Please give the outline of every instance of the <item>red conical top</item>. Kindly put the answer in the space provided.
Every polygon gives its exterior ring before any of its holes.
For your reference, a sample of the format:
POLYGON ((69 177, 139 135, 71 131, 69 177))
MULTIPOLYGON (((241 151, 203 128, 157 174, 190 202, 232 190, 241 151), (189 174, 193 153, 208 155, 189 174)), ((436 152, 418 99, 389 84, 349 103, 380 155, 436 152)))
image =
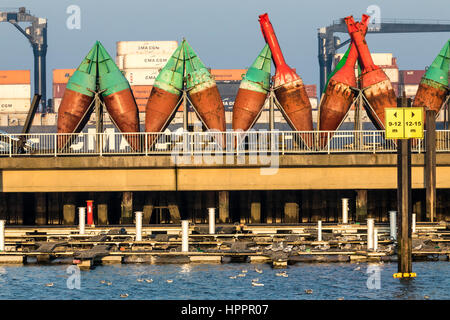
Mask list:
MULTIPOLYGON (((379 69, 379 67, 375 65, 372 58, 363 33, 359 29, 352 16, 344 18, 347 25, 348 31, 352 40, 356 47, 358 52, 361 64, 363 69, 362 73, 366 73, 375 70, 379 69)), ((361 23, 362 23, 370 18, 367 15, 363 15, 363 19, 361 23)))
MULTIPOLYGON (((358 86, 357 85, 355 74, 355 64, 359 57, 358 52, 356 46, 352 40, 351 46, 346 62, 342 68, 336 72, 336 73, 331 79, 345 84, 354 87, 358 86)), ((366 34, 368 27, 368 21, 370 17, 367 15, 363 15, 362 21, 355 24, 363 36, 366 34)))
POLYGON ((265 40, 269 46, 271 50, 274 63, 276 68, 276 72, 274 78, 275 83, 275 87, 291 82, 300 78, 293 69, 290 68, 286 63, 284 58, 276 36, 274 30, 270 21, 267 13, 266 13, 259 16, 259 20, 263 35, 265 40))

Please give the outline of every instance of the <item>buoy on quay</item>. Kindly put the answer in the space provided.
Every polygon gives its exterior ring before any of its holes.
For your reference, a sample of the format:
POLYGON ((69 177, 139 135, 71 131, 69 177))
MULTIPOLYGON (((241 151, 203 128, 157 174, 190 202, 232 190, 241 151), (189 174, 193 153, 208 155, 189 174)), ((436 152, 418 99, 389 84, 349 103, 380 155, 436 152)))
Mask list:
MULTIPOLYGON (((184 39, 169 59, 167 63, 159 73, 152 88, 151 93, 146 105, 145 128, 146 132, 152 132, 157 133, 165 130, 174 116, 180 99, 183 88, 184 66, 184 39)), ((148 135, 148 142, 149 149, 156 142, 156 135, 148 135)))
POLYGON ((367 114, 378 130, 385 130, 385 108, 397 108, 397 100, 395 92, 389 79, 381 68, 374 64, 365 37, 354 20, 353 16, 345 17, 345 20, 352 42, 356 46, 362 67, 361 82, 361 88, 370 106, 367 106, 367 114))
POLYGON ((415 96, 413 104, 413 107, 420 107, 425 109, 423 110, 432 110, 436 111, 436 116, 437 116, 449 92, 448 84, 450 57, 450 39, 444 46, 429 68, 426 71, 420 82, 419 87, 415 96))
POLYGON ((108 112, 120 132, 124 133, 124 137, 128 142, 133 150, 139 151, 141 145, 139 135, 133 134, 139 132, 139 112, 132 92, 129 83, 101 43, 97 41, 98 51, 98 74, 99 88, 108 112))
MULTIPOLYGON (((334 73, 328 81, 325 91, 321 99, 319 107, 318 127, 320 131, 334 131, 338 129, 344 119, 355 99, 355 93, 354 89, 358 87, 355 75, 355 65, 358 59, 358 52, 355 44, 351 42, 344 64, 340 66, 338 70, 334 73)), ((363 15, 361 22, 358 26, 359 32, 365 35, 368 27, 367 25, 370 17, 367 15, 363 15)), ((319 148, 324 148, 328 142, 328 135, 331 140, 331 134, 323 133, 320 136, 319 148)))
MULTIPOLYGON (((79 133, 84 126, 81 122, 89 107, 93 101, 94 93, 97 89, 97 70, 98 44, 96 43, 91 49, 72 76, 70 78, 68 82, 58 111, 57 132, 66 134, 79 133)), ((58 137, 57 143, 59 150, 63 149, 70 140, 70 135, 62 135, 58 137)), ((83 121, 87 122, 88 118, 86 116, 83 121)))
MULTIPOLYGON (((284 58, 279 44, 273 28, 267 13, 258 16, 264 38, 271 50, 272 56, 276 69, 274 77, 274 89, 276 97, 282 108, 281 110, 292 129, 296 131, 313 131, 312 110, 311 104, 307 95, 305 87, 301 78, 293 69, 288 66, 284 58)), ((312 135, 302 134, 302 138, 305 144, 311 149, 314 143, 312 135)))
POLYGON ((233 113, 232 126, 234 131, 240 130, 245 131, 249 130, 257 120, 263 107, 270 89, 271 59, 272 57, 270 48, 268 44, 266 44, 243 78, 240 84, 233 108, 233 113))

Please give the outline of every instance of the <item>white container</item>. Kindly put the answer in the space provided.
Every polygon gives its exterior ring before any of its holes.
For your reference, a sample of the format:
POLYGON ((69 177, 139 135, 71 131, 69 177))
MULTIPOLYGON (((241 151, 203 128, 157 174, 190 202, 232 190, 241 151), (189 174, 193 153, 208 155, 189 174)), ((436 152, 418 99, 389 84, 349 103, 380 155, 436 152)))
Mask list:
POLYGON ((419 85, 403 85, 403 91, 405 91, 405 94, 407 97, 411 97, 416 95, 419 85))
POLYGON ((309 98, 309 100, 311 104, 312 109, 317 109, 318 105, 318 99, 316 98, 309 98))
POLYGON ((172 54, 160 54, 156 55, 150 54, 136 54, 134 55, 127 55, 123 56, 123 69, 141 69, 158 68, 162 68, 166 65, 168 61, 172 54))
POLYGON ((31 99, 31 87, 32 86, 28 85, 16 84, 18 85, 0 85, 0 99, 31 99))
POLYGON ((133 54, 159 54, 157 55, 171 54, 175 51, 178 46, 177 41, 118 41, 117 44, 117 56, 133 54))
POLYGON ((383 68, 382 70, 384 71, 386 75, 390 80, 393 83, 398 83, 399 81, 399 72, 398 68, 383 68))
POLYGON ((160 69, 155 68, 153 69, 124 69, 123 72, 130 85, 153 85, 155 80, 158 75, 160 71, 160 69))
POLYGON ((391 53, 373 53, 371 54, 374 64, 378 66, 388 66, 392 65, 393 54, 391 53))
POLYGON ((30 99, 0 99, 0 113, 26 113, 29 111, 31 103, 30 99))
POLYGON ((124 56, 116 56, 116 64, 119 69, 122 70, 124 69, 123 60, 124 62, 124 56))
POLYGON ((58 112, 62 99, 63 98, 53 98, 53 110, 56 114, 58 112))

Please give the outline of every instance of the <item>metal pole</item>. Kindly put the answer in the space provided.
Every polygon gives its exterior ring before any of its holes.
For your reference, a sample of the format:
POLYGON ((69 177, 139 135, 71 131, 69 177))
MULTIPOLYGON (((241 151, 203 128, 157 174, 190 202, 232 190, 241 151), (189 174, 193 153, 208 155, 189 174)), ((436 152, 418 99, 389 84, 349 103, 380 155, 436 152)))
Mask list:
POLYGON ((5 251, 5 220, 0 220, 0 251, 5 251))
POLYGON ((182 96, 183 102, 183 128, 186 133, 188 130, 188 113, 187 98, 187 94, 185 90, 183 90, 183 98, 182 96))
POLYGON ((209 234, 215 234, 215 208, 208 208, 209 220, 209 234))
POLYGON ((318 237, 317 241, 322 241, 322 222, 320 219, 318 222, 318 237))
POLYGON ((373 250, 374 248, 374 219, 372 218, 368 218, 367 221, 367 250, 373 250))
POLYGON ((143 212, 141 211, 136 211, 135 214, 136 233, 136 236, 135 241, 142 241, 142 224, 143 212))
POLYGON ((342 198, 342 222, 343 224, 347 224, 348 222, 348 213, 349 209, 348 204, 349 199, 347 198, 342 198))
POLYGON ((399 218, 398 227, 398 273, 412 273, 412 250, 411 227, 412 213, 411 209, 412 205, 411 196, 411 144, 409 139, 398 139, 398 158, 397 162, 398 170, 398 189, 397 193, 399 218))
POLYGON ((272 131, 274 130, 274 91, 272 86, 270 89, 269 110, 269 130, 272 131))
POLYGON ((426 110, 426 142, 425 165, 425 175, 426 197, 426 212, 429 217, 431 222, 434 222, 436 214, 436 120, 435 122, 436 112, 433 110, 426 110))
POLYGON ((397 238, 397 223, 396 218, 397 212, 395 211, 389 211, 390 231, 390 238, 393 238, 391 239, 396 240, 397 238))
POLYGON ((86 212, 86 208, 84 207, 79 207, 79 233, 80 235, 84 235, 85 233, 85 224, 86 212))
POLYGON ((189 236, 189 220, 183 220, 181 221, 182 233, 182 252, 188 252, 189 250, 188 238, 189 236))

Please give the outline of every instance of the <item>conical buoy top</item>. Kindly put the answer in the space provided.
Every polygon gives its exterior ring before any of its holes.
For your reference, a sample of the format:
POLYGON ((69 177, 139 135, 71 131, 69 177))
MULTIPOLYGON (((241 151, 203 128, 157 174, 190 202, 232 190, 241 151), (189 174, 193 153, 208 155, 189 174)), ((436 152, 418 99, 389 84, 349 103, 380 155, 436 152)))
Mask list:
POLYGON ((92 98, 96 89, 97 68, 98 52, 98 46, 97 42, 96 42, 69 80, 66 88, 88 96, 92 98))
POLYGON ((189 44, 186 40, 183 41, 185 65, 186 83, 186 87, 188 90, 198 84, 209 81, 213 80, 213 79, 210 73, 203 63, 189 44))
POLYGON ((268 44, 266 44, 257 57, 245 75, 242 81, 249 81, 258 84, 257 90, 262 90, 265 94, 270 88, 271 61, 272 56, 270 48, 268 44))
POLYGON ((446 43, 438 55, 425 73, 424 78, 437 82, 445 86, 448 86, 448 79, 450 59, 450 40, 446 42, 446 43))
POLYGON ((167 91, 174 94, 180 94, 183 88, 184 64, 184 39, 183 41, 174 52, 171 56, 166 64, 162 69, 156 78, 153 86, 167 91))

